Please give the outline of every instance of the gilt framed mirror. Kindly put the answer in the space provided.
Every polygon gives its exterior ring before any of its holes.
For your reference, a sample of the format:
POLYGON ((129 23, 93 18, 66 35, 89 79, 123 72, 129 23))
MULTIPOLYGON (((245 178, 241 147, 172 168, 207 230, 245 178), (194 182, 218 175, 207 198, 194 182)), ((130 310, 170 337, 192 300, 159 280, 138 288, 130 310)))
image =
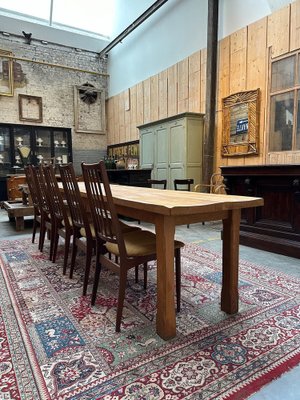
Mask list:
POLYGON ((230 95, 222 100, 223 112, 222 153, 223 156, 234 156, 258 154, 259 150, 259 89, 241 92, 230 95))

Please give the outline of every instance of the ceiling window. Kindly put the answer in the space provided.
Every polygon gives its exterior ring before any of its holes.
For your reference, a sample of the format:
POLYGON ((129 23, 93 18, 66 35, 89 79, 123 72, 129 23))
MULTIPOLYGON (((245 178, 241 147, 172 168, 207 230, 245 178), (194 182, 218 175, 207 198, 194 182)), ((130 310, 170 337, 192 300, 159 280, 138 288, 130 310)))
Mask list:
POLYGON ((57 27, 69 30, 93 34, 108 38, 111 37, 113 20, 115 12, 115 1, 113 0, 39 0, 13 0, 0 0, 0 14, 15 17, 33 22, 38 22, 46 24, 53 27, 57 27))
POLYGON ((271 78, 270 101, 270 119, 269 148, 270 151, 296 151, 300 150, 300 61, 300 51, 295 54, 273 61, 271 65, 271 78))

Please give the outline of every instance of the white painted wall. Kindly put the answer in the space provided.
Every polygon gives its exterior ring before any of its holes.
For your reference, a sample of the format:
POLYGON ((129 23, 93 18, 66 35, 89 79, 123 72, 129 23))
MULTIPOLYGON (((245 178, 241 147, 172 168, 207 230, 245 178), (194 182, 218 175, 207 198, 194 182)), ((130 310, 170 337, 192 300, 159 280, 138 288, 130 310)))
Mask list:
MULTIPOLYGON (((169 0, 142 24, 131 33, 109 53, 108 66, 108 71, 110 75, 109 96, 117 94, 129 87, 165 69, 198 50, 206 47, 207 38, 207 0, 169 0)), ((219 38, 222 38, 243 27, 270 14, 274 11, 295 0, 219 0, 219 38)), ((116 8, 117 12, 115 22, 115 28, 113 37, 115 37, 125 29, 155 1, 145 0, 117 0, 116 8)))

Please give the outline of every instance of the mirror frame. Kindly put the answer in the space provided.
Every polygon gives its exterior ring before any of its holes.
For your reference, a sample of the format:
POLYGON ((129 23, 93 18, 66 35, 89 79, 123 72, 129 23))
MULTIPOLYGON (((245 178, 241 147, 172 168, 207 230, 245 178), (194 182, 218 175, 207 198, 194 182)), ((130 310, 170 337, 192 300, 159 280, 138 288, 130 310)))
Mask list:
POLYGON ((229 156, 254 155, 259 153, 259 107, 260 89, 248 91, 239 92, 222 99, 223 122, 222 143, 222 156, 229 156), (238 122, 246 122, 247 126, 247 130, 242 131, 248 137, 244 141, 234 142, 230 141, 232 136, 231 127, 234 126, 237 132, 238 122), (247 111, 243 116, 239 115, 240 119, 236 119, 234 109, 242 105, 247 105, 247 111))

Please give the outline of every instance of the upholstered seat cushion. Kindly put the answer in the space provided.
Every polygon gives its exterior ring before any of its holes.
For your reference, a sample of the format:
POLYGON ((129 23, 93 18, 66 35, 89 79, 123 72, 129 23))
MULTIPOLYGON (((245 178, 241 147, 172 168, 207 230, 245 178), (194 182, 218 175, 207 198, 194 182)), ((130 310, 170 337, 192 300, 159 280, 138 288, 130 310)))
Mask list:
MULTIPOLYGON (((157 253, 156 252, 156 238, 155 234, 144 230, 134 231, 124 234, 124 240, 127 253, 128 257, 145 256, 157 253)), ((114 243, 107 242, 105 245, 108 252, 118 256, 120 255, 118 245, 114 243)), ((174 248, 180 248, 184 246, 182 242, 175 240, 174 243, 174 248)))
MULTIPOLYGON (((91 232, 93 238, 95 238, 95 232, 94 225, 92 224, 90 224, 90 228, 91 232)), ((80 231, 80 235, 84 237, 86 237, 86 230, 85 228, 81 228, 80 231)))

